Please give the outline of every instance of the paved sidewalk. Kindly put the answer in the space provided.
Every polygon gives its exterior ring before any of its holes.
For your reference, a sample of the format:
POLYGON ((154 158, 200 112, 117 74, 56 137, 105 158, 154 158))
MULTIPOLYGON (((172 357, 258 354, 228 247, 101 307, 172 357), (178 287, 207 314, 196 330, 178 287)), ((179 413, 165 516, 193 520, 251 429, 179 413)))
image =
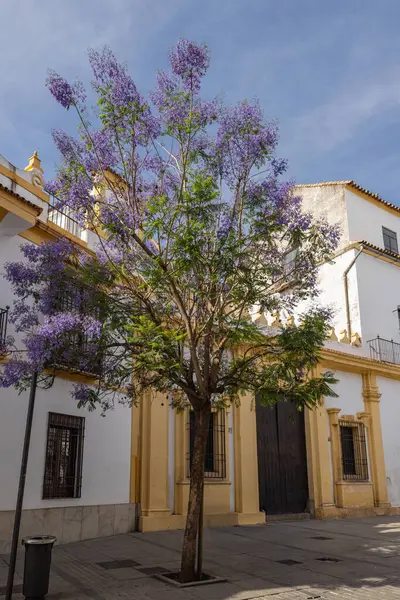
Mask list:
MULTIPOLYGON (((388 517, 357 520, 329 521, 277 522, 264 526, 209 529, 205 531, 205 571, 227 579, 225 583, 180 589, 165 584, 154 577, 155 573, 178 570, 182 532, 166 532, 147 534, 134 533, 65 545, 54 549, 49 600, 109 600, 119 598, 129 600, 247 600, 254 598, 275 600, 340 600, 352 599, 359 600, 400 599, 400 517, 388 517)), ((18 557, 15 600, 23 598, 20 592, 23 570, 23 555, 18 557)), ((0 560, 0 600, 7 574, 7 556, 0 560)))

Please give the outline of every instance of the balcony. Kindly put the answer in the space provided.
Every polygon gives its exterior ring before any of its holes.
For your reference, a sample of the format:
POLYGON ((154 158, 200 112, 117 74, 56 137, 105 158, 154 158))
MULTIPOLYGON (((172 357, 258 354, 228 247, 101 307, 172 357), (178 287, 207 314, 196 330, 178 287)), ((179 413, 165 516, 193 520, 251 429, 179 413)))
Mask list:
POLYGON ((387 340, 378 336, 378 337, 367 342, 369 346, 370 350, 370 354, 371 358, 381 361, 400 365, 400 344, 395 342, 392 340, 387 340))
POLYGON ((57 199, 51 196, 50 199, 50 203, 48 211, 48 221, 53 223, 59 227, 67 231, 71 234, 79 238, 81 238, 83 230, 76 219, 74 218, 73 213, 68 207, 64 207, 62 210, 55 208, 55 206, 57 199))
POLYGON ((79 332, 69 332, 65 337, 65 341, 53 356, 51 361, 48 366, 59 368, 69 371, 83 373, 95 377, 101 376, 103 366, 103 353, 98 345, 88 340, 87 336, 79 332))
POLYGON ((9 305, 8 307, 7 305, 5 309, 0 309, 0 350, 2 346, 3 346, 7 336, 7 329, 8 319, 9 305))

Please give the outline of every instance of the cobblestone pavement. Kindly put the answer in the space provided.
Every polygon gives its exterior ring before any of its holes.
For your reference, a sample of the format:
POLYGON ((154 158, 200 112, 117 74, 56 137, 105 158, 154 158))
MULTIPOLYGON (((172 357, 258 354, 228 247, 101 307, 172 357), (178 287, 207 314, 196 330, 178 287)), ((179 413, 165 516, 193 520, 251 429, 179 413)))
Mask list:
MULTIPOLYGON (((156 573, 178 570, 182 532, 137 533, 110 537, 54 547, 49 600, 107 600, 119 598, 129 600, 247 600, 254 598, 275 600, 361 600, 400 599, 400 517, 387 517, 356 520, 277 522, 264 526, 209 529, 205 531, 205 571, 227 580, 211 585, 177 589, 157 579, 156 573)), ((14 600, 22 599, 21 588, 23 569, 23 555, 18 556, 14 600)), ((7 577, 7 556, 0 559, 0 600, 7 577)))

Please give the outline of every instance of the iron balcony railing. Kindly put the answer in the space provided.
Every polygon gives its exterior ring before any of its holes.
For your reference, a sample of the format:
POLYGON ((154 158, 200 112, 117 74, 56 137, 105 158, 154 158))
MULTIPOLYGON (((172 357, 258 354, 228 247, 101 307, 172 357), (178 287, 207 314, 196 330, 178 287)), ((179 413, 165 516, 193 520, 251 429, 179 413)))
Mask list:
POLYGON ((4 344, 5 341, 7 336, 8 314, 9 310, 9 306, 5 306, 7 307, 4 309, 0 309, 0 346, 4 344))
POLYGON ((392 340, 387 340, 378 336, 378 337, 367 342, 369 346, 370 350, 370 354, 371 358, 381 361, 386 362, 397 364, 400 364, 400 343, 395 342, 392 340))
POLYGON ((76 371, 89 374, 94 376, 98 376, 102 373, 104 356, 99 345, 89 340, 87 336, 79 332, 70 332, 64 336, 64 342, 53 356, 49 366, 60 367, 67 370, 76 371))
POLYGON ((79 238, 80 238, 83 231, 82 227, 79 225, 78 221, 74 218, 73 213, 67 206, 63 210, 55 208, 56 201, 55 197, 50 196, 50 203, 48 211, 48 221, 49 221, 79 238))

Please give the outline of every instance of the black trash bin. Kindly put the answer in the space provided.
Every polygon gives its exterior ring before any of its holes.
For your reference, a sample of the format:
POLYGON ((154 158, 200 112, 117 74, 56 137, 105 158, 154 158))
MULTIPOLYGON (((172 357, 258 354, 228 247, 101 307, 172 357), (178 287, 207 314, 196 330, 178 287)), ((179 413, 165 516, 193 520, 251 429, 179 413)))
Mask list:
POLYGON ((27 600, 42 600, 48 592, 52 549, 56 539, 54 536, 44 536, 34 536, 23 538, 22 543, 25 547, 25 556, 23 586, 23 594, 27 600))

